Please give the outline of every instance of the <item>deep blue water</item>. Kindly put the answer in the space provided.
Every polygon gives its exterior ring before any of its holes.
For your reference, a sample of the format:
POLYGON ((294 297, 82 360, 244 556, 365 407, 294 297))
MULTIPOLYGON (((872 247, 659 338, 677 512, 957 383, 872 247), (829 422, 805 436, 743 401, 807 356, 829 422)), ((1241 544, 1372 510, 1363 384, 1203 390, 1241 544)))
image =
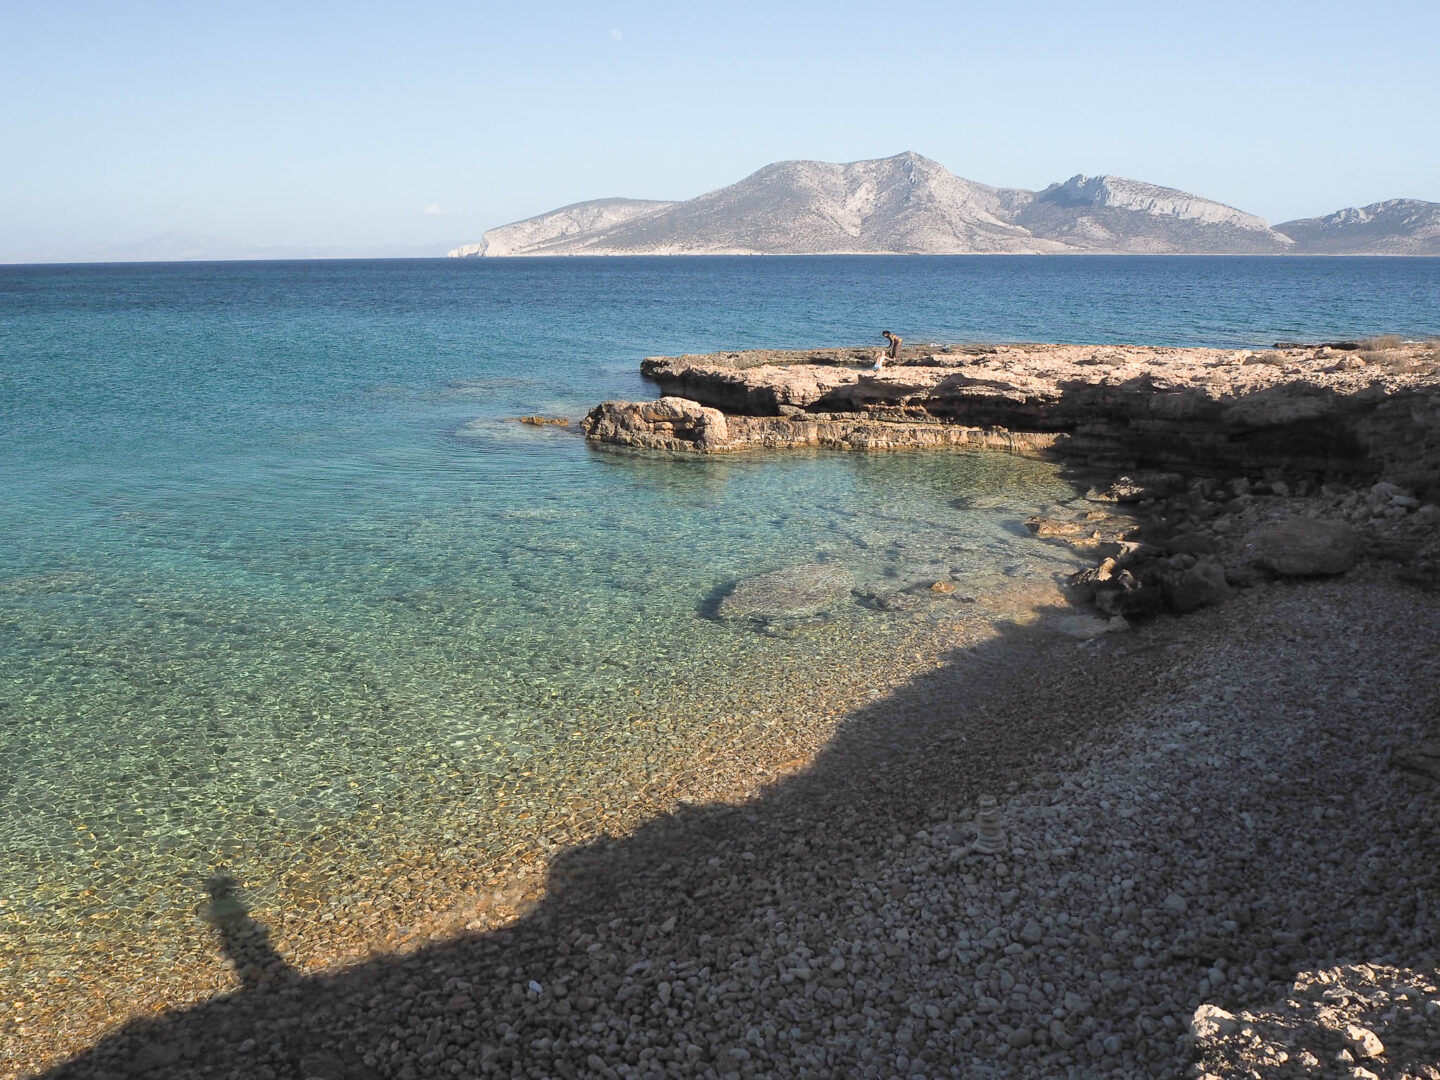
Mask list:
POLYGON ((1381 334, 1440 335, 1440 259, 1124 257, 841 257, 347 262, 0 267, 0 930, 26 942, 0 970, 0 991, 40 954, 61 967, 80 945, 65 930, 81 913, 108 910, 104 948, 124 951, 125 935, 187 905, 196 880, 224 865, 261 896, 284 897, 301 865, 313 890, 344 870, 335 848, 380 865, 466 842, 497 852, 534 840, 545 808, 586 796, 724 725, 737 732, 781 697, 802 702, 834 680, 879 678, 862 659, 965 612, 944 606, 898 615, 857 606, 777 635, 707 619, 707 602, 737 578, 795 565, 838 563, 864 582, 924 582, 944 575, 972 594, 1022 572, 1060 572, 1062 557, 1023 539, 1022 517, 1073 493, 1049 466, 993 454, 801 455, 690 461, 594 451, 573 434, 511 423, 521 413, 577 417, 601 399, 654 395, 636 374, 642 356, 765 346, 877 343, 885 327, 913 342, 1022 340, 1190 345, 1253 345, 1381 334))

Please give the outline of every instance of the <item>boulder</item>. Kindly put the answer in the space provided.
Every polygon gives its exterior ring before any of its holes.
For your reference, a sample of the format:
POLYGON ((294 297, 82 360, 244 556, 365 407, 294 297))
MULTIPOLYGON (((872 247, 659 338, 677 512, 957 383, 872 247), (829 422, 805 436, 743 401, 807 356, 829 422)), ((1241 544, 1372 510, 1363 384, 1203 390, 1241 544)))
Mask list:
POLYGON ((1163 547, 1173 554, 1205 555, 1214 553, 1218 546, 1214 536, 1203 532, 1191 530, 1176 533, 1163 543, 1163 547))
POLYGON ((1159 578, 1166 605, 1178 613, 1186 613, 1202 607, 1216 605, 1229 598, 1231 591, 1223 564, 1212 558, 1205 558, 1198 561, 1189 568, 1162 573, 1159 578))
POLYGON ((1190 1027, 1192 1037, 1197 1040, 1210 1040, 1227 1036, 1236 1031, 1241 1026, 1236 1016, 1214 1005, 1206 1003, 1199 1006, 1192 1015, 1190 1027))
POLYGON ((662 397, 658 401, 638 402, 607 401, 593 409, 581 423, 586 435, 594 440, 657 449, 680 449, 713 451, 725 448, 731 439, 726 418, 720 411, 681 397, 662 397))
POLYGON ((1096 588, 1091 599, 1096 609, 1108 616, 1122 615, 1129 619, 1144 618, 1158 613, 1164 605, 1163 590, 1143 581, 1128 569, 1121 569, 1096 588))
POLYGON ((1245 537, 1245 546, 1253 561, 1277 574, 1298 577, 1324 576, 1345 573, 1355 564, 1359 549, 1359 536, 1352 527, 1342 522, 1300 517, 1292 517, 1256 528, 1245 537))
POLYGON ((1184 487, 1185 480, 1180 474, 1172 472, 1146 471, 1120 477, 1103 489, 1091 487, 1085 497, 1091 502, 1136 503, 1148 498, 1162 497, 1176 493, 1184 487))
POLYGON ((1385 1054, 1384 1044, 1374 1032, 1368 1028, 1352 1023, 1346 1023, 1344 1029, 1344 1037, 1354 1055, 1362 1059, 1378 1058, 1385 1054))

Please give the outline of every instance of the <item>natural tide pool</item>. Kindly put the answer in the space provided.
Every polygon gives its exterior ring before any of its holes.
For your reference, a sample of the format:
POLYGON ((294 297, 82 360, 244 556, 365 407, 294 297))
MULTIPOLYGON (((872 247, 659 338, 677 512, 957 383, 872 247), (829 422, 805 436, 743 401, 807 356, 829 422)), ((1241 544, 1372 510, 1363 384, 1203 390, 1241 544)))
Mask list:
POLYGON ((591 450, 573 431, 514 424, 521 413, 579 416, 601 398, 653 396, 635 373, 645 353, 864 340, 885 324, 914 340, 1034 338, 1218 343, 1411 327, 1436 287, 1435 260, 735 260, 731 259, 0 268, 0 821, 0 1024, 0 1040, 29 1047, 64 1044, 49 1025, 63 1008, 96 1032, 132 1013, 233 985, 201 915, 208 879, 232 875, 286 957, 303 967, 396 944, 458 891, 499 881, 568 843, 632 824, 654 806, 742 789, 753 770, 804 755, 845 710, 924 667, 1007 610, 982 601, 1067 572, 1073 559, 1026 536, 1023 518, 1077 492, 1051 465, 996 453, 820 454, 694 459, 591 450), (817 618, 724 621, 714 601, 736 581, 778 569, 838 567, 856 583, 817 618), (1299 322, 1276 317, 1288 295, 1299 322))

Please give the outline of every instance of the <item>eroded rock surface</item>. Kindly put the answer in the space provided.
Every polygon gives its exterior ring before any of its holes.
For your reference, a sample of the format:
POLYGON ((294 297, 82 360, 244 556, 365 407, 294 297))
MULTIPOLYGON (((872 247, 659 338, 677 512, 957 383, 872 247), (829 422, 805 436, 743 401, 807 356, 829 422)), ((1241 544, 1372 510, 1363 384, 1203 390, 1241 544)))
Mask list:
POLYGON ((659 450, 722 453, 761 449, 815 448, 880 451, 885 450, 939 448, 995 449, 1021 453, 1037 453, 1053 444, 1053 436, 955 425, 920 418, 910 423, 851 414, 782 416, 729 415, 682 397, 666 396, 658 402, 605 402, 592 411, 581 424, 588 438, 599 442, 659 450))
MULTIPOLYGON (((869 422, 911 426, 886 434, 892 445, 951 445, 926 425, 936 423, 985 432, 986 445, 999 445, 1002 430, 1020 451, 1050 450, 1100 466, 1144 464, 1151 469, 1251 472, 1278 466, 1318 473, 1385 475, 1410 487, 1431 485, 1440 470, 1440 363, 1434 343, 1386 341, 1368 349, 1303 346, 1266 350, 1058 345, 949 346, 905 349, 900 359, 877 372, 869 370, 873 349, 768 350, 646 359, 641 370, 668 395, 684 397, 730 415, 769 418, 762 436, 742 425, 728 441, 708 440, 706 450, 792 445, 873 445, 827 434, 826 424, 869 422)), ((591 438, 618 442, 592 412, 591 438)))
POLYGON ((684 397, 666 396, 657 401, 636 403, 606 402, 592 411, 582 423, 587 436, 602 441, 653 449, 685 449, 706 450, 724 447, 730 440, 729 427, 726 418, 718 409, 706 407, 684 397))

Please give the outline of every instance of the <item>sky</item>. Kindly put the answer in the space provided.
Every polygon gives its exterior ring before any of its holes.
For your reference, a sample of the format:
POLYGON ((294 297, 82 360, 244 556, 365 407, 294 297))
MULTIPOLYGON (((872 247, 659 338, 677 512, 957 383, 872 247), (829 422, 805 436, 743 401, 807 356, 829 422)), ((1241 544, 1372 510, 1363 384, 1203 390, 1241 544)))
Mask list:
POLYGON ((267 2, 0 0, 0 262, 103 258, 217 245, 272 254, 438 255, 499 225, 581 200, 611 196, 684 199, 727 185, 778 159, 852 161, 916 150, 964 177, 992 185, 1038 188, 1080 172, 1118 174, 1201 194, 1277 222, 1400 196, 1440 201, 1440 81, 1436 74, 1440 0, 1287 0, 1174 4, 1029 0, 886 3, 827 0, 712 3, 267 2))

